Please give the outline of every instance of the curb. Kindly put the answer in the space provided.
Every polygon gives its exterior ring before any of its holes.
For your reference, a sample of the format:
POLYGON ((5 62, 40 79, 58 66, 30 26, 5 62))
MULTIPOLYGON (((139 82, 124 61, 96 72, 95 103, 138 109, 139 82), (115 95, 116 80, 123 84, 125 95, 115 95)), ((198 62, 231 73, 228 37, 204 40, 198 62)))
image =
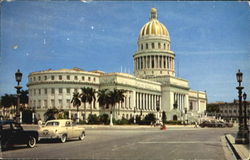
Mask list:
POLYGON ((248 145, 248 150, 247 147, 246 149, 244 145, 240 144, 235 144, 235 138, 231 135, 229 134, 225 134, 225 140, 226 138, 228 145, 229 143, 229 146, 237 160, 249 160, 250 158, 249 146, 248 145))

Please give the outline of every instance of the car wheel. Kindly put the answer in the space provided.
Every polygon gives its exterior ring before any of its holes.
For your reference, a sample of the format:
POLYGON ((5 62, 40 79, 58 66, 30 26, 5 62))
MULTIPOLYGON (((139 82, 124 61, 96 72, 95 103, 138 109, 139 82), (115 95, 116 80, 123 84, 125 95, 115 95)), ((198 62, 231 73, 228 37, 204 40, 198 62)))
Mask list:
POLYGON ((31 148, 35 147, 36 143, 36 138, 34 137, 29 137, 29 139, 27 145, 27 146, 31 148))
POLYGON ((80 136, 79 135, 79 140, 83 140, 85 137, 85 132, 82 132, 80 136))
POLYGON ((67 139, 67 135, 66 134, 62 135, 62 137, 60 138, 60 142, 63 143, 65 143, 67 139))

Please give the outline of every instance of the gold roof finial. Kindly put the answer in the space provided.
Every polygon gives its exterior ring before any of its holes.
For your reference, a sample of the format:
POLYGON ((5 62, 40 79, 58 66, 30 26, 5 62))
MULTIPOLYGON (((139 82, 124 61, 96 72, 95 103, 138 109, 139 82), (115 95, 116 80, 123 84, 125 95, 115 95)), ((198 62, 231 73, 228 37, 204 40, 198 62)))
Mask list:
POLYGON ((150 19, 157 19, 157 9, 155 8, 151 8, 151 12, 150 19))

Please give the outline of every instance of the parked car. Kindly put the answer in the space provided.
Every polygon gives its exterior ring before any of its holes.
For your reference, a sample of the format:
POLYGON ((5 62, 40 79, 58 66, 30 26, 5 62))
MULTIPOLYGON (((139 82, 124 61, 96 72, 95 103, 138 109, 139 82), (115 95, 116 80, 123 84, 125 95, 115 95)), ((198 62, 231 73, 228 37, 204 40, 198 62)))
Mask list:
POLYGON ((39 134, 39 140, 44 139, 58 139, 63 143, 67 141, 69 139, 78 138, 79 140, 83 140, 85 137, 85 128, 78 125, 74 124, 72 120, 66 119, 61 119, 59 120, 53 120, 47 121, 43 127, 38 130, 39 134))
POLYGON ((230 123, 225 122, 221 121, 217 121, 214 120, 210 121, 204 121, 200 124, 198 125, 203 128, 206 127, 218 127, 222 128, 227 127, 232 127, 234 126, 230 123))
POLYGON ((31 148, 35 147, 36 143, 38 140, 38 132, 34 130, 24 130, 20 124, 10 120, 8 121, 0 121, 0 136, 1 146, 3 150, 5 150, 10 147, 17 144, 25 144, 29 147, 31 148))

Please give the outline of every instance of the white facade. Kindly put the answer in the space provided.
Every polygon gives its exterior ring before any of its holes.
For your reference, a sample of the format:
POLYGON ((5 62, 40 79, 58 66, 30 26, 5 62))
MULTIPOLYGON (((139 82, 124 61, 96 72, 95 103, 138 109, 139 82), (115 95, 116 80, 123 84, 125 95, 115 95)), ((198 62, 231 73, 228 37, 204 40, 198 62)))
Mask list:
MULTIPOLYGON (((138 44, 138 48, 134 55, 134 75, 123 73, 105 73, 101 71, 86 71, 76 68, 72 69, 50 70, 46 70, 38 72, 33 72, 29 74, 29 81, 27 85, 30 93, 29 106, 34 107, 41 118, 43 118, 43 113, 49 108, 55 107, 59 109, 75 112, 76 110, 70 102, 74 91, 76 90, 80 92, 82 87, 91 87, 97 91, 101 89, 124 89, 128 91, 125 94, 125 101, 122 103, 117 105, 114 110, 115 118, 130 118, 134 116, 134 109, 137 115, 141 114, 144 116, 151 112, 156 114, 157 101, 159 102, 160 112, 165 111, 167 114, 167 120, 187 120, 194 121, 204 114, 206 107, 207 100, 205 92, 190 90, 187 80, 175 77, 174 59, 175 55, 173 51, 170 50, 170 37, 166 27, 157 20, 157 13, 156 9, 152 9, 151 12, 150 21, 143 26, 140 32, 137 44, 138 44)), ((88 114, 90 114, 90 107, 93 108, 92 113, 98 115, 106 111, 99 107, 98 102, 93 102, 92 107, 87 104, 83 104, 79 107, 82 113, 85 106, 88 114)))

